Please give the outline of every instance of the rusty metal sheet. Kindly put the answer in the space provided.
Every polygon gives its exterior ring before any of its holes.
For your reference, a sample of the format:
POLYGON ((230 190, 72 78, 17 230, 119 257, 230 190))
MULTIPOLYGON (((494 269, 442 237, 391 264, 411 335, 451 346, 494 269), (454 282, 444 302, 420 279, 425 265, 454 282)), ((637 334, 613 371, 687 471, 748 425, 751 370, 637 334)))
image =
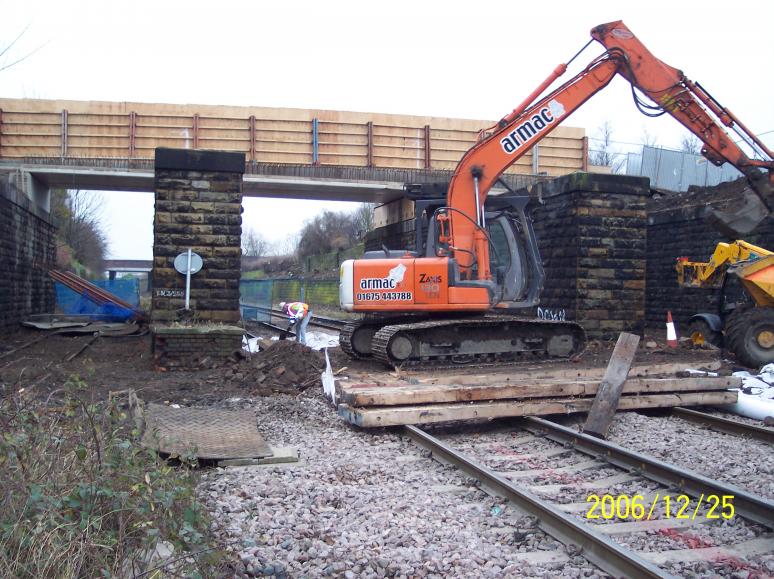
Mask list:
POLYGON ((255 415, 248 411, 236 411, 208 408, 184 407, 177 408, 151 403, 145 408, 145 420, 146 426, 142 441, 143 445, 163 453, 185 456, 194 456, 201 459, 215 459, 257 458, 272 456, 272 452, 257 429, 257 421, 255 415))

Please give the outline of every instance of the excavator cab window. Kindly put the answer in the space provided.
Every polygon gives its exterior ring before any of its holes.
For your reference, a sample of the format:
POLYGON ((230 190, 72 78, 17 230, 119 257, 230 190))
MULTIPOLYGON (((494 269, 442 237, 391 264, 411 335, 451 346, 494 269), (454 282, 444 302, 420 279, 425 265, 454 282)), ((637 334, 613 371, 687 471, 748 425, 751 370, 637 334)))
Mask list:
POLYGON ((500 221, 488 222, 487 226, 490 242, 490 271, 495 272, 497 277, 497 282, 502 283, 505 273, 510 269, 511 261, 511 254, 512 250, 510 246, 503 226, 500 221))

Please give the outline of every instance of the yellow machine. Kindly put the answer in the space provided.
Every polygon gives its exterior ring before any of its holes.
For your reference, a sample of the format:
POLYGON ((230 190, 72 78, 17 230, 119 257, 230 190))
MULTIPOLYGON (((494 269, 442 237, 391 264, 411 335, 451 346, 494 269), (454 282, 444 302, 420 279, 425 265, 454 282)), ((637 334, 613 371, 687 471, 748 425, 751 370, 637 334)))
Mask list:
POLYGON ((738 304, 728 312, 723 309, 723 295, 719 314, 700 313, 692 317, 689 323, 689 334, 695 343, 707 342, 719 345, 724 341, 729 350, 733 352, 739 361, 750 367, 758 367, 774 361, 774 252, 765 249, 740 240, 730 243, 719 243, 709 262, 692 262, 682 257, 677 259, 678 282, 681 287, 720 288, 725 294, 726 283, 730 276, 737 278, 753 303, 738 304))

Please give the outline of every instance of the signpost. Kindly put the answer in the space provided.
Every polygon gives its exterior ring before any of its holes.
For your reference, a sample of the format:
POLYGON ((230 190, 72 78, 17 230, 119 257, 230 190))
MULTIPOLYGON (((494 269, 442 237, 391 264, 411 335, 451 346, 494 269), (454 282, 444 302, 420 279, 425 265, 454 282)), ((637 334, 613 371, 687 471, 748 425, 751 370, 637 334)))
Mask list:
POLYGON ((186 275, 185 304, 185 309, 190 310, 190 281, 191 275, 198 273, 201 269, 203 265, 203 259, 189 248, 186 252, 179 254, 174 261, 174 266, 177 272, 186 275))

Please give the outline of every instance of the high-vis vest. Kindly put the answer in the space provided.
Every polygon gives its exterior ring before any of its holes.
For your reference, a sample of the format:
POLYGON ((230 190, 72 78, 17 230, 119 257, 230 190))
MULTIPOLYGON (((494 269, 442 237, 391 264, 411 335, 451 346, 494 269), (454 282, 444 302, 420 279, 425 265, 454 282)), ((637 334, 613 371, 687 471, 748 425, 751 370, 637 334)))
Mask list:
POLYGON ((285 304, 284 310, 285 312, 290 318, 294 319, 299 320, 306 316, 308 309, 308 305, 302 302, 293 302, 285 304))

